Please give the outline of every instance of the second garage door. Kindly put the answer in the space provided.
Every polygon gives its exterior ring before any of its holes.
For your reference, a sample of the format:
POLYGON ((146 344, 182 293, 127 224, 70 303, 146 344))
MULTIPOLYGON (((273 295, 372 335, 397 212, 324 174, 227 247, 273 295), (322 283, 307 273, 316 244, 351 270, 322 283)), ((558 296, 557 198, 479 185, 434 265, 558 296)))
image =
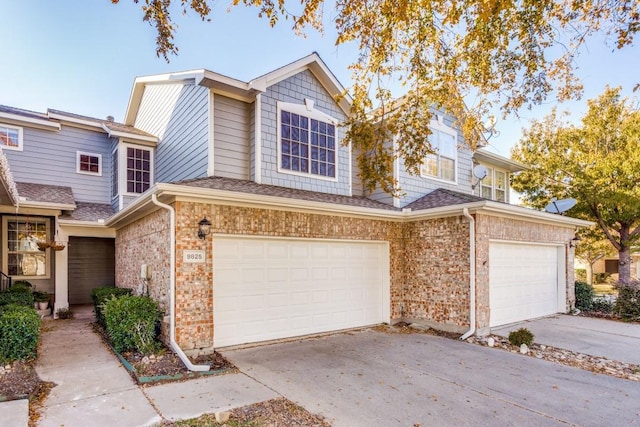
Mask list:
POLYGON ((564 287, 559 286, 559 279, 564 275, 559 262, 563 248, 558 246, 499 242, 491 242, 489 254, 490 308, 490 326, 497 326, 556 313, 564 300, 564 287))
POLYGON ((214 277, 214 344, 218 347, 291 337, 369 325, 389 321, 389 262, 388 245, 383 242, 365 242, 232 237, 216 236, 213 243, 214 277))

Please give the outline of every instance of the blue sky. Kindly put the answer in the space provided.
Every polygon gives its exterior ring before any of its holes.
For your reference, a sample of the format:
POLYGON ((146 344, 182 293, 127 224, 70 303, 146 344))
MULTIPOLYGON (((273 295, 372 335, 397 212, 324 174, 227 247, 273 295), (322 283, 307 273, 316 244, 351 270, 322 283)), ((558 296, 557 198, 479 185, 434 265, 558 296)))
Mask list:
MULTIPOLYGON (((193 69, 204 68, 243 80, 248 80, 316 51, 345 86, 350 84, 348 65, 356 59, 357 51, 355 45, 334 47, 335 34, 329 24, 323 37, 310 29, 306 38, 294 36, 290 22, 283 21, 275 28, 269 27, 267 21, 258 19, 256 10, 239 6, 227 12, 227 2, 217 2, 210 23, 202 22, 192 13, 182 16, 179 10, 174 10, 174 19, 179 26, 175 41, 181 51, 168 63, 155 55, 155 30, 142 21, 142 10, 131 0, 122 0, 115 6, 108 0, 30 0, 18 1, 2 0, 0 7, 0 50, 3 58, 0 68, 0 104, 42 112, 49 108, 102 118, 111 115, 121 122, 124 116, 134 78, 138 76, 193 69)), ((632 87, 640 81, 640 49, 636 46, 618 52, 599 39, 591 41, 578 59, 579 74, 585 84, 585 97, 582 101, 561 105, 559 109, 572 111, 575 120, 585 111, 586 99, 598 96, 607 84, 622 87, 624 95, 633 96, 632 87)), ((540 118, 549 113, 554 101, 530 110, 521 110, 520 118, 512 117, 498 121, 499 136, 489 140, 492 150, 508 157, 510 147, 520 138, 521 128, 527 127, 530 119, 540 118)), ((328 19, 333 11, 325 9, 328 19)))

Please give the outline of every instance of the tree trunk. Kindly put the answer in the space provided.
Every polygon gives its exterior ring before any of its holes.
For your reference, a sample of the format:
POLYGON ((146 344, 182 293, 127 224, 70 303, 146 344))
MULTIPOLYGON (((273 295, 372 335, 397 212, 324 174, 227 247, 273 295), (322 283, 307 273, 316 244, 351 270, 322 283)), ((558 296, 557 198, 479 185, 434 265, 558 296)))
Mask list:
POLYGON ((588 263, 588 267, 586 271, 587 275, 587 283, 592 286, 593 286, 593 267, 594 263, 588 263))
POLYGON ((619 267, 618 265, 619 282, 624 283, 631 283, 631 251, 629 247, 624 244, 619 252, 619 267))

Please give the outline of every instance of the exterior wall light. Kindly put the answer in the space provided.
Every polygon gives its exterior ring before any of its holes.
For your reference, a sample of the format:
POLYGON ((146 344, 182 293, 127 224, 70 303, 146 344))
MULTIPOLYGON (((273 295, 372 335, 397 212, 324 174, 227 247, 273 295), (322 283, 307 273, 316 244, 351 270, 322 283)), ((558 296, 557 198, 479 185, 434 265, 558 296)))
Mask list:
POLYGON ((569 247, 572 248, 576 247, 579 242, 582 239, 578 236, 575 236, 574 238, 569 241, 569 247))
POLYGON ((211 227, 212 223, 205 217, 203 217, 203 219, 199 221, 198 226, 198 231, 197 236, 201 239, 205 239, 207 235, 209 235, 211 231, 211 227))

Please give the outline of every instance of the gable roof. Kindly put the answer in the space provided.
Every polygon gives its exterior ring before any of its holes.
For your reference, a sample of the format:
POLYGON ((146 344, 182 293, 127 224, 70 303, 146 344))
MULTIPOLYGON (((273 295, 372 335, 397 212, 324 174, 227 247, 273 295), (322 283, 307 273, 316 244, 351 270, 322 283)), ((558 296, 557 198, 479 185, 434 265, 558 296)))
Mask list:
MULTIPOLYGON (((327 91, 333 96, 343 94, 345 89, 317 53, 313 53, 246 82, 218 73, 204 69, 198 69, 179 72, 137 77, 134 81, 124 121, 126 125, 134 125, 146 84, 162 84, 178 82, 189 82, 209 88, 218 93, 247 102, 253 102, 257 94, 265 92, 268 87, 305 70, 309 70, 327 91)), ((341 98, 338 104, 345 114, 349 114, 351 105, 350 98, 346 96, 341 98)))

